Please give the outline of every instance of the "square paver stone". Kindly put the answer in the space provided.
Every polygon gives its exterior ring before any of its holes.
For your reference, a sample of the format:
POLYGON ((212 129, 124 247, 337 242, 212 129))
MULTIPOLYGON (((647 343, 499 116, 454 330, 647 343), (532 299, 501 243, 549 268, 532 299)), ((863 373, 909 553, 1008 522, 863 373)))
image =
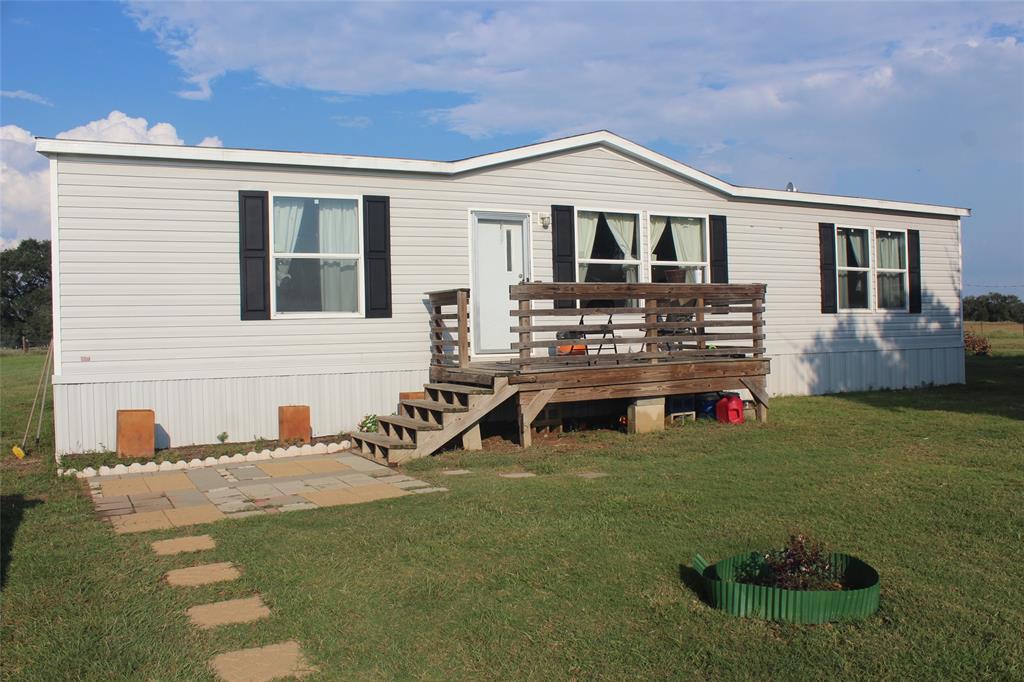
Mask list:
POLYGON ((353 473, 351 474, 344 474, 337 477, 341 482, 352 487, 378 484, 378 480, 375 478, 364 473, 353 473))
POLYGON ((366 501, 352 493, 354 489, 347 487, 324 490, 319 490, 303 494, 300 496, 320 507, 326 507, 349 504, 354 504, 366 501))
POLYGON ((291 461, 272 461, 268 462, 262 462, 257 465, 258 468, 271 477, 282 477, 303 476, 312 473, 311 470, 306 468, 302 463, 291 461))
POLYGON ((172 525, 176 527, 198 524, 213 522, 224 518, 224 515, 214 504, 208 504, 203 505, 172 509, 165 510, 164 513, 172 525))
POLYGON ((187 490, 171 491, 166 493, 167 497, 171 502, 175 508, 191 507, 210 503, 211 499, 201 491, 193 489, 187 490))
POLYGON ((370 485, 351 488, 352 493, 362 501, 366 502, 405 496, 411 493, 391 485, 383 484, 370 485))
POLYGON ((239 481, 249 481, 269 478, 267 474, 255 465, 247 465, 229 469, 229 473, 235 477, 239 481))
POLYGON ((500 473, 499 476, 503 478, 514 479, 528 478, 535 477, 536 474, 529 472, 508 472, 506 473, 500 473))
POLYGON ((300 464, 312 473, 331 473, 352 470, 349 466, 341 463, 336 460, 328 458, 320 460, 304 460, 300 464))
POLYGON ((281 491, 284 495, 295 495, 316 490, 315 488, 310 486, 303 480, 299 480, 297 481, 283 481, 274 484, 274 487, 281 491))
POLYGON ((169 585, 176 586, 198 586, 220 582, 235 580, 240 576, 240 572, 229 562, 222 562, 195 566, 168 571, 164 576, 169 585))
POLYGON ((215 548, 215 543, 212 537, 208 535, 200 535, 169 539, 153 542, 151 546, 154 552, 158 555, 173 555, 181 553, 209 550, 215 548))
POLYGON ((223 625, 250 622, 270 617, 270 610, 263 602, 259 595, 248 598, 236 599, 194 606, 187 610, 187 615, 193 624, 202 629, 209 629, 223 625))
POLYGON ((316 672, 316 668, 310 665, 303 656, 300 644, 296 641, 288 641, 282 643, 256 648, 237 650, 218 655, 210 661, 210 665, 219 678, 225 682, 266 682, 283 677, 302 678, 316 672))
POLYGON ((142 493, 147 493, 151 492, 143 477, 130 478, 104 481, 101 484, 101 489, 104 497, 113 496, 121 496, 142 493))
POLYGON ((366 473, 372 473, 380 475, 387 475, 393 472, 391 468, 377 464, 357 455, 346 454, 335 458, 341 463, 350 466, 352 469, 366 473))
POLYGON ((272 485, 268 484, 253 484, 251 485, 238 486, 238 490, 250 499, 264 499, 281 495, 281 491, 272 485))
POLYGON ((128 533, 141 532, 171 528, 172 524, 167 518, 164 511, 147 511, 112 517, 111 522, 116 533, 128 533))
POLYGON ((194 490, 197 488, 185 473, 164 473, 145 477, 146 482, 152 492, 162 492, 182 490, 194 490))
POLYGON ((209 468, 205 469, 197 469, 188 471, 186 475, 196 488, 204 491, 224 487, 226 482, 223 477, 214 470, 209 468))

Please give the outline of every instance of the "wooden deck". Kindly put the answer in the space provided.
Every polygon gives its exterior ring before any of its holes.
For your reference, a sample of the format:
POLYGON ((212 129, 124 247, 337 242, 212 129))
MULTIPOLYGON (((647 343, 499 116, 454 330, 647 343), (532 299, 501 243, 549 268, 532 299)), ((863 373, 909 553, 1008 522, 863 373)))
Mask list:
POLYGON ((766 377, 770 371, 770 359, 764 356, 764 284, 549 284, 533 283, 510 287, 511 315, 517 323, 509 328, 519 336, 512 348, 519 356, 498 361, 471 357, 468 289, 431 293, 431 381, 489 387, 506 386, 516 388, 522 444, 530 443, 532 422, 546 405, 607 399, 627 399, 747 389, 754 398, 758 420, 767 420, 766 377))

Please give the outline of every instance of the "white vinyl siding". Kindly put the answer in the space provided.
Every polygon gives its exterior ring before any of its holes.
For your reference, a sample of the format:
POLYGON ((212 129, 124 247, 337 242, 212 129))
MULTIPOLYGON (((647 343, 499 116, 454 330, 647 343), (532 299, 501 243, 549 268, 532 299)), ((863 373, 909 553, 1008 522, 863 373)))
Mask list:
MULTIPOLYGON (((817 393, 843 389, 841 366, 872 379, 869 388, 963 381, 960 316, 960 243, 958 219, 727 199, 702 187, 602 147, 591 147, 452 177, 198 162, 62 157, 57 165, 60 351, 58 384, 127 382, 128 387, 170 380, 289 376, 293 382, 320 375, 398 372, 407 377, 421 377, 429 362, 425 292, 471 284, 467 215, 469 208, 510 206, 531 213, 533 280, 552 281, 551 230, 538 217, 549 215, 552 204, 613 209, 621 207, 637 212, 641 280, 650 273, 649 215, 706 216, 713 213, 727 216, 730 281, 767 283, 767 353, 774 358, 768 385, 772 393, 817 393), (238 190, 262 190, 285 196, 341 196, 386 195, 390 197, 393 318, 281 319, 241 323, 239 313, 238 190), (821 315, 818 222, 871 226, 879 230, 921 230, 922 314, 883 310, 871 315, 821 315), (908 375, 908 358, 926 358, 908 375)), ((353 427, 336 414, 320 426, 340 430, 353 427)), ((120 392, 118 406, 146 406, 120 392)), ((84 406, 82 415, 58 414, 58 420, 88 420, 84 406)), ((284 404, 269 392, 266 401, 284 404)), ((250 409, 229 404, 223 410, 250 409)))

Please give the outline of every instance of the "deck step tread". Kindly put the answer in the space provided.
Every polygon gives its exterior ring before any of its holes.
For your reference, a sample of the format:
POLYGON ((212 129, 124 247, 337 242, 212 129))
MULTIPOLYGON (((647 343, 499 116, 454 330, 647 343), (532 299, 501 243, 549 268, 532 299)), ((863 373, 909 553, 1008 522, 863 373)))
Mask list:
POLYGON ((466 412, 469 408, 463 406, 422 399, 407 399, 400 401, 400 404, 415 407, 433 410, 440 412, 466 412))
POLYGON ((391 415, 387 416, 379 416, 378 421, 396 425, 411 429, 418 430, 433 431, 442 429, 442 425, 427 422, 422 420, 396 415, 391 415))
POLYGON ((486 387, 447 383, 429 383, 424 385, 426 389, 443 391, 473 395, 488 395, 493 394, 493 389, 486 387))
POLYGON ((357 434, 353 434, 353 439, 357 441, 362 441, 391 449, 413 449, 417 446, 413 443, 401 441, 385 435, 373 433, 361 433, 357 434))

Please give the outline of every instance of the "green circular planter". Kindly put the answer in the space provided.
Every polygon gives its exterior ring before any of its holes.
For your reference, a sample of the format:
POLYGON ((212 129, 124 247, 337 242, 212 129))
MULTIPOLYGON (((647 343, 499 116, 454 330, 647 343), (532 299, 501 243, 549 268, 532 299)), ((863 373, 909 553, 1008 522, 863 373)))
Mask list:
POLYGON ((699 574, 707 596, 712 606, 735 616, 748 616, 796 624, 817 624, 841 620, 861 619, 875 613, 879 607, 880 578, 876 570, 858 558, 846 554, 832 553, 831 559, 837 575, 848 588, 841 591, 817 590, 793 590, 733 582, 736 567, 758 555, 746 552, 710 565, 700 554, 694 556, 693 567, 699 574))

